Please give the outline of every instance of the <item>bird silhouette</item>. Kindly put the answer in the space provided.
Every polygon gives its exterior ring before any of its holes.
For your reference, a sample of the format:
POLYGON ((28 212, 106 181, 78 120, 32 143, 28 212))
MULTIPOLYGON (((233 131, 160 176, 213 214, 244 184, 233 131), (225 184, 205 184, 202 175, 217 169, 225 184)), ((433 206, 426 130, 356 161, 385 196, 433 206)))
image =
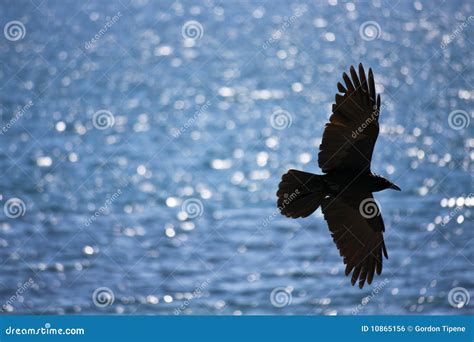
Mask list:
POLYGON ((351 78, 343 72, 344 85, 337 83, 338 91, 329 121, 325 126, 317 162, 325 175, 319 175, 292 169, 282 176, 277 193, 277 205, 283 215, 293 218, 306 217, 313 213, 320 206, 334 241, 346 266, 345 275, 352 273, 351 282, 353 286, 358 280, 359 288, 363 288, 365 282, 372 284, 375 272, 380 275, 382 271, 382 254, 388 259, 383 233, 385 229, 381 213, 372 193, 386 189, 400 190, 400 188, 383 177, 371 172, 371 161, 375 144, 379 133, 380 95, 376 94, 373 72, 369 68, 367 79, 363 66, 359 63, 359 75, 352 65, 350 71, 351 78))

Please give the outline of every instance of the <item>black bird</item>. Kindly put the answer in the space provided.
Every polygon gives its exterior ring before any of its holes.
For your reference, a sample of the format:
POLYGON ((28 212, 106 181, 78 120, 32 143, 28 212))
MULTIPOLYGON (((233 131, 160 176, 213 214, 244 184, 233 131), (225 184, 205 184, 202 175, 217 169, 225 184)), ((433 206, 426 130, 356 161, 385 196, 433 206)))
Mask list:
POLYGON ((374 148, 379 132, 380 95, 376 95, 373 73, 370 68, 367 79, 363 66, 359 63, 359 76, 352 65, 350 71, 352 80, 343 72, 344 87, 341 83, 336 84, 340 93, 336 95, 329 121, 325 127, 318 157, 319 166, 325 174, 319 175, 292 169, 282 176, 277 194, 279 211, 284 215, 291 218, 306 217, 313 213, 320 205, 333 239, 346 266, 345 272, 346 276, 353 272, 351 282, 353 286, 358 281, 361 289, 366 281, 371 284, 375 272, 380 275, 382 271, 382 253, 387 259, 388 256, 383 237, 384 223, 378 206, 371 193, 387 189, 392 189, 400 191, 399 187, 382 177, 371 172, 370 166, 374 148))

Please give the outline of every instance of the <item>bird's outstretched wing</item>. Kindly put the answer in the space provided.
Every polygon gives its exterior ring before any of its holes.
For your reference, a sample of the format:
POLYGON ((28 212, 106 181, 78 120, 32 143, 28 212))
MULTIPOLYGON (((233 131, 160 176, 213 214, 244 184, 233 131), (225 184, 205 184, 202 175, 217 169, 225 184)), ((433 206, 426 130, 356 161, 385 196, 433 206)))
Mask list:
POLYGON ((367 280, 368 284, 372 282, 375 272, 380 275, 382 271, 382 253, 387 259, 388 257, 383 237, 384 225, 380 210, 375 201, 371 193, 361 194, 354 195, 354 194, 345 193, 340 196, 326 198, 322 204, 322 211, 327 222, 333 239, 341 255, 346 266, 345 273, 347 277, 353 270, 351 282, 353 286, 358 280, 361 289, 367 280))
POLYGON ((325 173, 338 169, 347 169, 359 173, 366 170, 370 173, 370 164, 374 147, 379 133, 378 117, 380 110, 380 95, 376 95, 373 73, 370 68, 367 79, 362 64, 359 64, 359 76, 352 65, 350 69, 352 81, 347 74, 343 73, 345 87, 339 82, 337 86, 340 94, 336 94, 332 109, 333 113, 325 127, 317 163, 325 173))

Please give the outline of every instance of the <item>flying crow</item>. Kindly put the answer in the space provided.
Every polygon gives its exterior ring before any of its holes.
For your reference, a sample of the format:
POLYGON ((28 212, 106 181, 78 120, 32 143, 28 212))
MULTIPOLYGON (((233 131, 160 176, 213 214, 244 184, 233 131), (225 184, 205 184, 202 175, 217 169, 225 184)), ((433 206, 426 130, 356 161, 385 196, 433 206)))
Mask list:
POLYGON ((373 72, 370 68, 367 76, 361 63, 358 74, 352 65, 350 69, 351 78, 344 72, 343 77, 345 85, 337 83, 338 91, 329 121, 325 127, 317 162, 325 175, 319 175, 292 169, 282 176, 277 194, 279 211, 284 215, 292 218, 307 217, 320 206, 334 241, 346 266, 345 272, 346 276, 352 272, 351 284, 357 283, 361 289, 366 282, 371 285, 375 272, 380 275, 382 271, 382 255, 388 258, 387 252, 383 237, 384 223, 378 206, 371 193, 387 189, 401 190, 400 188, 383 177, 372 173, 370 165, 374 148, 379 132, 380 95, 376 95, 373 72))

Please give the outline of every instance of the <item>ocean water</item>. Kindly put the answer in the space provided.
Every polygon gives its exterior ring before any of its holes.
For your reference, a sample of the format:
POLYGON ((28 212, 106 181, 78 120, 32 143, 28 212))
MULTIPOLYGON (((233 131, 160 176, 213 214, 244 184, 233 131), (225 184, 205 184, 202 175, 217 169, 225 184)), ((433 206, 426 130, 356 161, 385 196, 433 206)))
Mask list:
POLYGON ((468 1, 367 1, 354 3, 342 1, 114 1, 92 2, 72 1, 10 0, 1 2, 0 71, 0 165, 1 169, 0 254, 0 301, 3 314, 296 314, 307 315, 396 314, 472 314, 474 250, 472 217, 473 125, 473 3, 468 1), (376 194, 386 226, 385 237, 389 255, 382 275, 362 290, 352 286, 320 212, 301 220, 286 219, 277 213, 275 194, 281 175, 292 167, 319 174, 316 155, 342 72, 360 62, 374 70, 377 88, 382 97, 381 130, 371 168, 399 185, 403 192, 387 191, 376 194))

